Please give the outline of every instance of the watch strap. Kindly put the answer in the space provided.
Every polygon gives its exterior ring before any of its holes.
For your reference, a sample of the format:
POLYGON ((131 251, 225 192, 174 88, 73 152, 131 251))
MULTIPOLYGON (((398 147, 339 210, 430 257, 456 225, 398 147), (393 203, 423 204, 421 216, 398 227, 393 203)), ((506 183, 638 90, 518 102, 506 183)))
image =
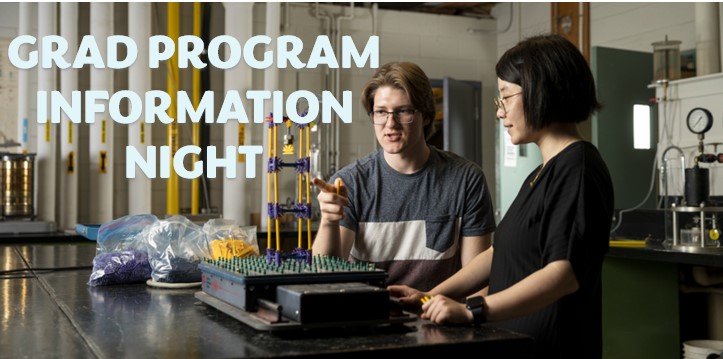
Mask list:
POLYGON ((471 297, 467 299, 467 304, 466 306, 468 310, 470 310, 473 316, 473 324, 478 325, 486 323, 486 303, 484 297, 480 296, 474 296, 476 297, 471 297))

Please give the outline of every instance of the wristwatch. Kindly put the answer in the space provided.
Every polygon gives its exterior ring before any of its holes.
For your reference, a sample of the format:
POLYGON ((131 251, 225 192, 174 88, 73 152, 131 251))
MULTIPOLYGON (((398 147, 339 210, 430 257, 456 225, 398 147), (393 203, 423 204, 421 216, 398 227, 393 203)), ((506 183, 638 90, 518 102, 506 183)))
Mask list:
POLYGON ((473 316, 473 324, 478 325, 486 323, 486 317, 485 313, 486 309, 486 304, 485 300, 483 296, 475 296, 466 298, 466 308, 472 312, 473 316))

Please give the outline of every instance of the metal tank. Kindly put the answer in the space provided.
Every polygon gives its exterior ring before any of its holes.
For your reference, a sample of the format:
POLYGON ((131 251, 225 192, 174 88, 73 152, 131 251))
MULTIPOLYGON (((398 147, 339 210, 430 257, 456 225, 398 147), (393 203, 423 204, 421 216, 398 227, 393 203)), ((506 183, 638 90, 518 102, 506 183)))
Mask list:
POLYGON ((1 205, 3 218, 32 218, 34 215, 34 170, 35 154, 22 154, 0 153, 0 156, 2 164, 0 170, 1 205))

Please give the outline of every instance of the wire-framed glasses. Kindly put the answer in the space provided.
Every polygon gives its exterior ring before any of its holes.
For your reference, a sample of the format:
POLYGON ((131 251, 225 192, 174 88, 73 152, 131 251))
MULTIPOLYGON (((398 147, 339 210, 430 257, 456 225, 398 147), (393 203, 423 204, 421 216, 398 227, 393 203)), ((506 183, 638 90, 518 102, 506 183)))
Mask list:
POLYGON ((369 113, 370 117, 372 121, 375 125, 385 125, 388 120, 390 114, 398 124, 407 124, 413 122, 414 116, 418 110, 410 108, 402 108, 390 112, 383 110, 374 110, 369 113))
POLYGON ((517 93, 502 97, 503 96, 498 97, 494 97, 494 102, 498 109, 502 110, 506 115, 507 111, 504 104, 504 100, 505 100, 511 97, 521 94, 523 92, 519 92, 517 93))

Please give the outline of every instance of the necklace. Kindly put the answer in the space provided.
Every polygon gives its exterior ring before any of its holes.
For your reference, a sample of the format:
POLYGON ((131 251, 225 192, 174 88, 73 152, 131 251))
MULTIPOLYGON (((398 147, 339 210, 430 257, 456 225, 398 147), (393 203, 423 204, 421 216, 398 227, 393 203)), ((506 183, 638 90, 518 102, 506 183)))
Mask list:
POLYGON ((537 173, 533 179, 530 183, 530 187, 533 187, 537 180, 544 168, 545 164, 546 163, 543 163, 540 168, 540 169, 537 173))
MULTIPOLYGON (((546 163, 544 162, 543 162, 539 170, 533 179, 530 183, 530 187, 533 187, 543 170, 546 163)), ((564 143, 560 150, 557 151, 553 157, 557 155, 558 154, 569 145, 578 141, 580 141, 577 139, 571 139, 564 143)))

